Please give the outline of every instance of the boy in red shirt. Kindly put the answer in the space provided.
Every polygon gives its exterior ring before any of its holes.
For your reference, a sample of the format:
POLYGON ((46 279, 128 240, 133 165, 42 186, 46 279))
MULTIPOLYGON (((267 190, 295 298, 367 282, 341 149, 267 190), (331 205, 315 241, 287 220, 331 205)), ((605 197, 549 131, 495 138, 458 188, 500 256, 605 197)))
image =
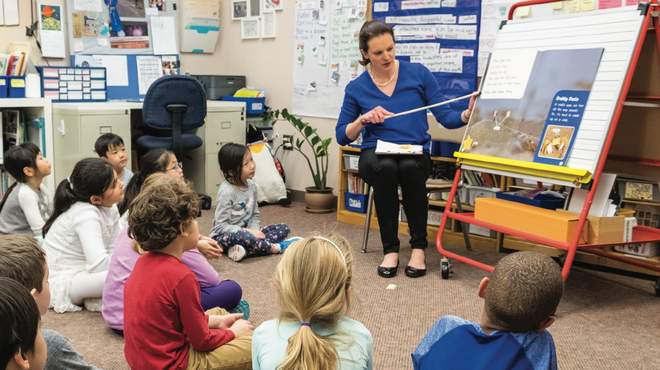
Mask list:
POLYGON ((241 320, 242 314, 229 314, 218 307, 204 313, 200 301, 200 293, 197 278, 188 267, 181 262, 181 254, 196 247, 200 235, 196 219, 199 211, 197 195, 186 182, 159 173, 150 176, 145 182, 142 190, 129 207, 129 233, 140 246, 147 252, 139 258, 124 287, 124 327, 126 359, 131 369, 251 369, 251 341, 254 328, 249 321, 241 320))

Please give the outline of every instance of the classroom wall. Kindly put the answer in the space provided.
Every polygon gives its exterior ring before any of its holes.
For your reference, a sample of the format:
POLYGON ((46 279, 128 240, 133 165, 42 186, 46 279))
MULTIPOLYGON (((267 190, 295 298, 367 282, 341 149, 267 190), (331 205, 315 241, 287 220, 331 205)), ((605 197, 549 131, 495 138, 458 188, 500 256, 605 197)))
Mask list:
MULTIPOLYGON (((292 94, 293 64, 294 1, 286 1, 284 9, 277 12, 277 38, 267 39, 241 40, 240 21, 231 21, 231 1, 222 0, 220 11, 220 34, 214 54, 180 53, 181 73, 223 75, 245 75, 249 86, 267 89, 266 104, 276 109, 291 108, 292 94)), ((279 149, 278 154, 287 175, 286 187, 293 190, 304 191, 305 187, 314 185, 306 160, 298 152, 279 149)), ((25 28, 31 24, 30 11, 26 1, 19 4, 20 18, 20 26, 0 27, 0 50, 4 50, 10 41, 29 41, 33 45, 30 57, 35 65, 47 65, 46 60, 36 57, 40 55, 33 37, 25 37, 25 28)), ((310 123, 323 138, 334 138, 330 150, 328 177, 328 186, 337 188, 339 165, 338 146, 334 139, 336 120, 323 118, 302 116, 303 121, 310 123)), ((441 128, 431 116, 430 121, 431 133, 434 138, 442 138, 457 142, 462 139, 464 130, 446 130, 441 128)), ((288 122, 283 121, 276 124, 274 132, 280 136, 274 138, 274 147, 281 145, 281 135, 297 133, 288 122)), ((69 66, 69 59, 48 58, 49 65, 69 66)), ((63 5, 63 15, 66 11, 66 0, 53 0, 49 3, 63 5)), ((62 17, 63 32, 68 32, 67 17, 62 17)), ((35 8, 35 21, 39 15, 35 8)), ((68 55, 68 38, 65 43, 68 55)))
MULTIPOLYGON (((30 5, 33 1, 23 0, 19 0, 19 20, 20 24, 17 26, 0 26, 0 50, 5 51, 8 45, 12 42, 31 42, 30 58, 35 66, 47 65, 46 61, 40 57, 40 53, 35 41, 35 38, 26 36, 26 27, 29 27, 31 23, 31 18, 30 5)), ((48 58, 49 65, 62 66, 67 66, 70 64, 68 58, 59 59, 55 58, 48 58)), ((65 0, 49 0, 48 5, 61 5, 64 15, 65 5, 65 0)), ((35 4, 34 13, 34 20, 38 21, 39 14, 36 9, 35 4)), ((66 49, 66 55, 68 55, 68 41, 65 39, 66 49)), ((66 18, 63 17, 63 27, 66 27, 66 18)), ((63 29, 66 33, 66 28, 63 29)))
MULTIPOLYGON (((293 1, 286 1, 284 9, 276 14, 277 30, 277 38, 270 39, 241 40, 240 21, 231 21, 231 1, 222 1, 220 13, 221 22, 219 39, 214 54, 196 54, 184 53, 180 55, 182 73, 198 74, 245 75, 249 86, 267 89, 266 104, 276 109, 291 108, 292 96, 294 32, 294 19, 295 11, 293 1)), ((280 149, 278 155, 287 174, 286 183, 288 189, 304 191, 305 187, 314 185, 306 160, 299 153, 280 149)), ((328 186, 337 189, 338 173, 339 169, 338 146, 335 140, 335 130, 336 120, 323 118, 302 116, 303 121, 311 124, 323 138, 333 137, 330 153, 328 176, 328 186)), ((462 140, 464 130, 448 130, 441 128, 432 117, 430 123, 432 136, 458 142, 462 140)), ((280 138, 274 138, 274 147, 280 146, 282 134, 295 134, 295 129, 286 122, 278 122, 273 132, 279 133, 280 138)))

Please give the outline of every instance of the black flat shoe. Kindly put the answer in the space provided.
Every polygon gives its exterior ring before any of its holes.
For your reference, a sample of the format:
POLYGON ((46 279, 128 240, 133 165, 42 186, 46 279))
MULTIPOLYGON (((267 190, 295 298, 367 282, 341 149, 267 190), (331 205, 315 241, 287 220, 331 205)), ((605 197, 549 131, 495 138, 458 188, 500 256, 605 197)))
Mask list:
POLYGON ((399 264, 398 260, 397 263, 396 267, 383 267, 379 266, 378 269, 378 275, 384 278, 391 278, 396 276, 399 264))
POLYGON ((415 278, 421 277, 425 275, 427 270, 425 269, 417 269, 410 266, 405 267, 405 273, 408 277, 415 278))

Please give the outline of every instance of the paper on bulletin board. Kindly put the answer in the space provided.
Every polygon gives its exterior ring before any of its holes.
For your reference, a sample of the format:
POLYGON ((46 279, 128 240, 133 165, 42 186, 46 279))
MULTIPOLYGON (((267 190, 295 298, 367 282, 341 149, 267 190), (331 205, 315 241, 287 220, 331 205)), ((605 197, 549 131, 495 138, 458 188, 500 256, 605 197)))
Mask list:
POLYGON ((151 28, 154 53, 156 55, 168 55, 177 54, 176 39, 174 17, 165 17, 151 16, 151 28))
POLYGON ((493 50, 500 25, 502 21, 508 19, 508 13, 510 8, 517 1, 487 0, 483 0, 481 7, 481 24, 479 40, 478 76, 483 76, 488 62, 488 56, 493 50))
POLYGON ((157 56, 152 57, 150 56, 136 56, 137 67, 139 92, 140 96, 146 94, 151 84, 156 80, 161 77, 163 72, 161 58, 157 56))
POLYGON ((9 26, 14 25, 19 25, 19 17, 18 0, 3 0, 4 2, 3 6, 4 20, 4 24, 9 26))
POLYGON ((58 5, 53 5, 39 4, 38 8, 40 12, 39 21, 39 33, 41 40, 41 46, 43 57, 66 58, 65 49, 64 34, 62 30, 61 11, 61 7, 58 5))
POLYGON ((74 9, 77 11, 102 12, 102 6, 103 0, 74 0, 74 9))
POLYGON ((4 0, 0 0, 0 25, 4 25, 4 0))
POLYGON ((74 63, 76 67, 105 67, 107 75, 107 86, 129 86, 127 59, 126 55, 75 55, 75 59, 74 63))
POLYGON ((360 56, 357 36, 365 18, 350 17, 352 8, 342 7, 335 9, 332 3, 326 0, 316 4, 314 9, 303 8, 295 10, 294 51, 292 113, 316 117, 337 118, 341 109, 345 88, 350 81, 358 76, 364 70, 358 62, 360 56), (322 19, 327 19, 327 24, 323 24, 322 19))

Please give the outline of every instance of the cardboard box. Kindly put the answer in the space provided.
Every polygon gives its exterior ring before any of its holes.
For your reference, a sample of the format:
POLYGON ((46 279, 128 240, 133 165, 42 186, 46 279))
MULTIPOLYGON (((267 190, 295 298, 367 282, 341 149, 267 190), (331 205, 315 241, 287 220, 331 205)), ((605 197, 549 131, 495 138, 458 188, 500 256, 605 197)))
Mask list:
MULTIPOLYGON (((548 239, 570 243, 577 228, 578 217, 549 210, 495 198, 476 198, 475 218, 479 220, 540 236, 548 239)), ((588 232, 588 224, 585 223, 579 243, 584 245, 588 232)))
MULTIPOLYGON (((624 242, 625 236, 625 217, 621 216, 607 217, 587 216, 588 230, 587 244, 599 244, 624 242)), ((558 209, 556 212, 567 214, 579 218, 580 214, 558 209)))

